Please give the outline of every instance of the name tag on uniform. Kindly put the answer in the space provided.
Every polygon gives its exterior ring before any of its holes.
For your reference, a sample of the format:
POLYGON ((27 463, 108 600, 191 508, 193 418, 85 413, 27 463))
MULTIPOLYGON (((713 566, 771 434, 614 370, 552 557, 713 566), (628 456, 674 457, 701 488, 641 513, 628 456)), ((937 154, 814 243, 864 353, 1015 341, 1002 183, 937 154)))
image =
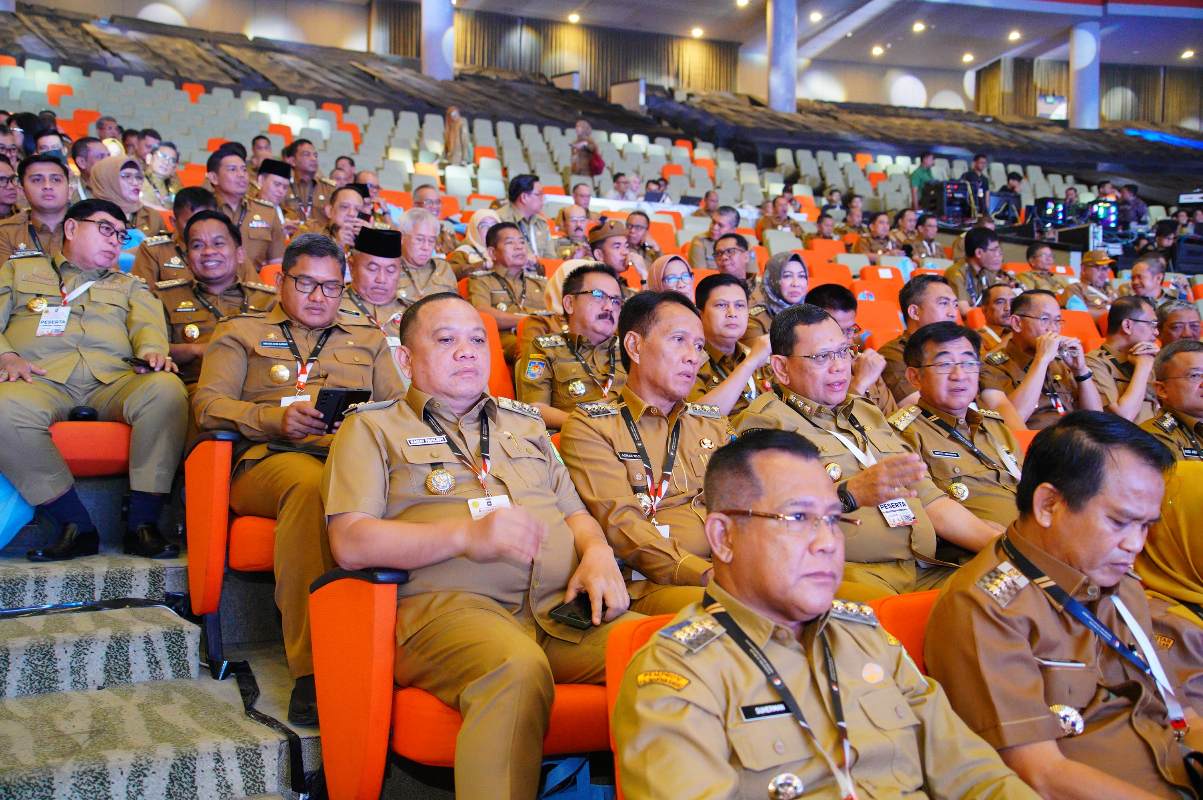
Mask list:
POLYGON ((1199 459, 1203 458, 1203 451, 1201 451, 1197 448, 1191 448, 1183 447, 1182 450, 1184 458, 1191 459, 1199 459))
POLYGON ((426 446, 430 445, 443 444, 447 442, 446 436, 441 436, 417 437, 412 437, 407 439, 408 446, 426 446))
POLYGON ((510 498, 506 495, 496 495, 478 498, 472 498, 468 500, 469 510, 473 520, 479 520, 499 509, 511 507, 510 498))
POLYGON ((883 503, 878 506, 886 521, 888 526, 893 528, 912 525, 917 519, 904 498, 897 498, 883 503))
POLYGON ((741 706, 740 710, 741 716, 745 722, 749 722, 769 718, 773 718, 783 716, 788 716, 790 713, 788 707, 782 702, 755 705, 741 706))
POLYGON ((959 458, 960 454, 952 451, 932 450, 932 456, 940 458, 959 458))
POLYGON ((71 310, 70 305, 64 305, 46 308, 41 314, 35 334, 37 336, 61 336, 66 330, 71 310))
POLYGON ((259 347, 288 349, 288 341, 267 339, 259 342, 259 347))
POLYGON ((616 454, 619 459, 624 460, 640 460, 641 458, 638 452, 624 452, 620 451, 616 453, 616 454))
POLYGON ((260 219, 253 219, 249 222, 248 227, 253 229, 264 228, 270 228, 270 224, 268 221, 260 219))
POLYGON ((311 396, 307 394, 297 395, 280 398, 280 407, 286 408, 297 402, 310 402, 311 396))

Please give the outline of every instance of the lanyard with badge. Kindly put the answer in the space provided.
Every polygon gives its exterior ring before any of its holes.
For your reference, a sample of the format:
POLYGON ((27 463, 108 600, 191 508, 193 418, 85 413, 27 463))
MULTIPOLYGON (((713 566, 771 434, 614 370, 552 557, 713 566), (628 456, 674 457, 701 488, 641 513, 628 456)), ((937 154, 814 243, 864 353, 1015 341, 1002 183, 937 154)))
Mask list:
MULTIPOLYGON (((520 297, 515 295, 511 287, 504 277, 494 272, 493 274, 502 288, 513 304, 513 309, 508 309, 512 312, 518 312, 525 308, 525 303, 527 291, 526 277, 525 273, 520 274, 519 278, 520 286, 520 297)), ((497 310, 504 311, 508 310, 500 306, 497 310)))
POLYGON ((95 284, 96 280, 90 280, 83 283, 70 292, 65 289, 61 273, 56 265, 52 261, 51 265, 58 279, 61 301, 61 305, 48 307, 44 299, 39 298, 35 301, 30 301, 30 310, 38 310, 39 305, 41 313, 34 336, 62 336, 66 331, 71 311, 71 303, 95 284))
MULTIPOLYGON (((443 439, 457 460, 475 476, 484 494, 484 498, 472 498, 468 500, 469 509, 473 519, 477 520, 500 508, 510 508, 510 501, 507 495, 492 495, 488 487, 488 477, 491 471, 490 440, 489 420, 486 407, 482 407, 479 418, 480 435, 479 440, 480 466, 459 447, 429 410, 423 409, 423 420, 434 433, 443 439)), ((454 486, 454 479, 444 470, 440 469, 433 471, 427 481, 434 484, 433 488, 436 493, 445 494, 454 486)))
MULTIPOLYGON (((197 301, 219 322, 225 321, 229 317, 221 312, 217 307, 206 298, 198 286, 193 285, 193 293, 197 301)), ((239 314, 245 314, 249 308, 249 298, 244 288, 240 286, 238 286, 242 298, 239 310, 239 314)))
POLYGON ((589 365, 579 353, 575 346, 565 336, 567 345, 569 350, 588 376, 602 392, 604 398, 608 396, 614 380, 616 361, 617 343, 616 339, 611 340, 611 346, 609 350, 609 360, 608 371, 604 383, 598 379, 589 365))
POLYGON ((377 317, 369 311, 366 305, 354 290, 349 290, 348 294, 354 305, 367 317, 371 324, 378 328, 385 337, 390 348, 396 347, 400 345, 400 341, 399 337, 391 336, 387 333, 386 327, 401 318, 402 314, 397 311, 382 323, 377 317))
POLYGON ((655 525, 662 535, 668 537, 668 526, 659 524, 656 519, 656 513, 661 502, 666 495, 671 479, 677 455, 682 424, 682 417, 678 416, 669 435, 666 454, 659 480, 655 481, 651 460, 628 406, 623 402, 620 411, 641 461, 643 465, 647 491, 646 498, 637 495, 644 514, 655 525))
POLYGON ((333 332, 333 327, 323 330, 316 344, 307 358, 302 358, 296 342, 290 330, 289 322, 285 321, 279 324, 290 351, 297 363, 296 394, 292 397, 281 398, 281 406, 285 407, 296 402, 309 401, 310 396, 303 393, 310 376, 311 368, 316 364, 320 354, 333 332))
POLYGON ((767 656, 735 621, 725 609, 707 593, 703 596, 702 605, 713 616, 741 649, 755 664, 765 676, 770 685, 802 729, 808 734, 814 747, 826 762, 838 785, 841 800, 856 800, 857 795, 851 772, 852 749, 844 715, 838 676, 833 655, 825 633, 820 631, 818 638, 822 647, 833 715, 841 743, 842 763, 838 765, 818 740, 817 736, 807 721, 796 698, 767 656))
POLYGON ((999 541, 1007 556, 1026 577, 1046 593, 1054 605, 1065 610, 1092 633, 1136 668, 1139 672, 1152 680, 1166 707, 1175 739, 1181 741, 1189 730, 1183 710, 1145 632, 1128 608, 1116 594, 1111 595, 1110 599, 1136 641, 1140 654, 1126 644, 1087 608, 1069 594, 1017 549, 1006 535, 999 541))
POLYGON ((1014 479, 1019 480, 1021 474, 1017 463, 1012 455, 995 441, 992 435, 983 427, 982 432, 999 454, 1004 464, 1000 466, 967 437, 947 422, 934 414, 926 414, 925 418, 942 430, 952 439, 967 449, 983 464, 988 468, 1002 472, 1004 468, 1014 479))

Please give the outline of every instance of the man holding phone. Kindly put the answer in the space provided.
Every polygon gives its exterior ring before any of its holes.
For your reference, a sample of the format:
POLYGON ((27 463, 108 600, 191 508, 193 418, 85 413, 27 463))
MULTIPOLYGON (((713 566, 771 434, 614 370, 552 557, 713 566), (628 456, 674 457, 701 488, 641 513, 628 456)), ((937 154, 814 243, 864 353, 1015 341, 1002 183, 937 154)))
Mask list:
POLYGON ((542 749, 555 682, 602 683, 608 622, 625 613, 629 599, 613 554, 598 523, 586 511, 535 407, 487 394, 489 351, 480 314, 458 295, 439 292, 410 305, 400 326, 399 362, 414 382, 403 400, 368 404, 351 412, 334 440, 322 484, 333 555, 342 568, 389 567, 409 570, 410 580, 399 588, 395 677, 399 684, 424 689, 463 714, 456 747, 455 784, 457 797, 533 798, 538 790, 542 749), (589 602, 587 627, 580 623, 560 605, 582 596, 589 602))
POLYGON ((316 407, 322 389, 367 389, 376 400, 400 397, 405 391, 383 334, 371 326, 349 324, 339 312, 345 265, 342 248, 327 236, 303 233, 284 252, 282 271, 277 280, 278 303, 269 313, 239 315, 219 324, 207 349, 192 406, 200 430, 236 430, 248 441, 238 448, 230 490, 231 507, 236 514, 276 518, 275 556, 276 602, 281 612, 287 660, 295 684, 288 717, 295 724, 316 724, 316 708, 308 617, 309 583, 334 566, 326 536, 319 486, 322 467, 322 448, 329 446, 328 424, 316 407))

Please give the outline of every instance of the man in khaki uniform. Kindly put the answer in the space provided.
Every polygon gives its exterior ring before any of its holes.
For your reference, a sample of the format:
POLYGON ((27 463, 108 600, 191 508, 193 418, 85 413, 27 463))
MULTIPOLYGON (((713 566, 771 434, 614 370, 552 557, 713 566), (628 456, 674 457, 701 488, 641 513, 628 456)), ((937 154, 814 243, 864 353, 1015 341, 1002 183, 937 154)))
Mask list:
POLYGON ((1153 435, 1169 448, 1178 460, 1203 460, 1203 362, 1203 341, 1184 339, 1165 346, 1154 359, 1154 388, 1163 413, 1140 424, 1141 429, 1153 435))
POLYGON ((705 277, 696 287, 695 296, 702 320, 707 359, 699 369, 697 380, 688 397, 689 401, 716 405, 723 414, 732 415, 741 411, 759 394, 772 390, 772 374, 767 365, 770 349, 767 333, 749 347, 741 342, 748 326, 748 291, 743 281, 724 272, 705 277))
POLYGON ((626 224, 629 249, 632 254, 637 255, 642 259, 643 263, 650 266, 654 261, 662 256, 663 252, 658 243, 649 236, 650 220, 647 214, 641 211, 633 211, 627 216, 626 224))
POLYGON ((290 191, 281 207, 286 218, 301 224, 314 222, 324 225, 326 207, 330 193, 336 188, 335 183, 319 176, 318 152, 310 140, 298 138, 284 148, 282 155, 294 172, 290 191))
POLYGON ((836 223, 834 218, 830 214, 821 213, 816 223, 816 231, 813 233, 806 233, 802 238, 804 248, 808 249, 812 249, 813 242, 818 240, 829 241, 839 241, 843 238, 836 231, 836 223))
POLYGON ((560 429, 579 403, 615 401, 626 379, 626 373, 618 357, 619 343, 615 335, 619 311, 622 303, 621 292, 611 270, 600 263, 585 264, 572 271, 564 282, 562 300, 567 323, 565 332, 532 337, 520 356, 515 369, 517 399, 537 408, 549 429, 560 429))
MULTIPOLYGON (((370 226, 379 229, 395 229, 396 225, 390 212, 390 207, 381 194, 381 188, 378 176, 375 172, 368 170, 354 172, 354 183, 364 187, 367 192, 365 207, 364 211, 371 216, 370 226)), ((447 240, 441 240, 439 252, 445 255, 449 255, 459 243, 451 230, 451 238, 447 240), (442 249, 449 245, 451 249, 442 249)), ((429 187, 434 188, 437 194, 437 187, 429 187)), ((451 223, 446 223, 449 228, 451 223)))
POLYGON ((899 405, 918 390, 907 377, 905 360, 903 354, 910 335, 923 326, 940 321, 957 321, 957 300, 953 290, 946 279, 937 275, 917 275, 909 280, 899 292, 899 303, 907 327, 901 335, 883 345, 878 351, 886 363, 881 376, 899 405))
POLYGON ((639 255, 631 252, 625 224, 619 220, 608 220, 590 231, 589 238, 593 258, 609 267, 620 281, 625 296, 630 297, 634 292, 627 284, 622 274, 629 269, 635 269, 646 284, 648 267, 639 255))
POLYGON ((0 264, 18 253, 42 254, 52 258, 60 257, 63 244, 63 223, 69 203, 67 169, 58 158, 48 155, 33 155, 23 160, 18 167, 18 179, 30 207, 0 221, 0 264))
POLYGON ((538 258, 553 258, 557 257, 548 222, 541 214, 544 202, 543 186, 534 175, 524 174, 512 178, 508 186, 508 203, 498 210, 499 221, 513 223, 518 226, 532 253, 538 258))
POLYGON ((689 216, 698 217, 712 218, 720 207, 718 192, 712 189, 705 192, 700 202, 699 207, 689 216))
POLYGON ((324 451, 331 441, 321 414, 314 408, 321 388, 368 389, 376 400, 400 397, 404 389, 383 334, 370 326, 349 324, 339 312, 345 266, 342 250, 331 240, 315 233, 296 237, 286 250, 278 284, 278 304, 266 314, 242 315, 220 323, 206 352, 192 407, 201 430, 236 430, 248 441, 239 450, 230 487, 230 505, 235 514, 276 518, 274 551, 275 599, 281 614, 286 655, 294 685, 288 715, 295 724, 316 725, 316 701, 309 634, 308 597, 310 583, 333 567, 319 489, 324 451))
POLYGON ((191 215, 183 229, 183 238, 186 243, 188 277, 162 281, 156 285, 156 292, 166 312, 171 356, 180 367, 180 376, 191 392, 199 378, 203 356, 218 324, 236 315, 268 312, 276 301, 276 287, 253 282, 241 282, 237 269, 243 261, 240 231, 223 213, 211 210, 201 210, 191 215))
MULTIPOLYGON (((157 294, 157 284, 164 281, 187 280, 193 277, 190 267, 182 233, 192 215, 202 210, 216 211, 216 200, 212 192, 200 187, 185 187, 176 194, 172 204, 176 228, 174 234, 164 234, 144 239, 137 248, 131 273, 146 282, 153 292, 157 294)), ((249 279, 257 279, 257 273, 251 265, 249 279)), ((243 267, 240 263, 237 267, 241 278, 243 267)))
POLYGON ((328 195, 329 201, 326 205, 321 219, 313 218, 297 230, 301 233, 317 233, 327 236, 343 247, 345 253, 350 253, 359 232, 366 227, 371 227, 365 218, 368 203, 366 189, 360 184, 349 183, 334 189, 328 195))
POLYGON ((560 215, 561 229, 566 235, 555 240, 554 246, 557 258, 567 260, 592 257, 587 231, 589 220, 588 214, 583 208, 573 205, 562 210, 560 215))
POLYGON ((641 798, 703 797, 730 800, 740 798, 837 797, 1037 798, 1000 760, 997 754, 957 718, 940 686, 920 673, 897 639, 881 628, 870 607, 833 598, 843 566, 843 538, 838 527, 841 507, 814 445, 792 432, 763 430, 748 433, 716 452, 705 477, 708 514, 704 528, 714 554, 714 575, 704 602, 685 609, 633 656, 621 684, 613 717, 616 759, 625 795, 641 798), (781 677, 781 687, 769 684, 753 653, 781 677), (806 723, 801 726, 785 700, 787 691, 806 723))
POLYGON ((701 596, 699 587, 710 579, 710 550, 702 529, 702 480, 709 457, 730 435, 729 423, 716 407, 685 402, 704 357, 704 337, 695 307, 676 292, 644 292, 627 301, 620 316, 619 337, 623 347, 622 360, 628 376, 616 402, 581 403, 567 421, 561 433, 561 451, 581 498, 602 527, 619 558, 636 573, 629 584, 633 610, 648 614, 673 613, 701 596))
POLYGON ((764 241, 766 230, 772 230, 784 231, 791 234, 801 241, 805 235, 800 225, 788 215, 791 209, 790 196, 783 195, 773 198, 772 205, 773 215, 762 217, 758 220, 755 229, 757 240, 764 241))
POLYGON ((272 204, 276 207, 276 216, 284 227, 286 236, 290 238, 295 232, 295 220, 292 225, 287 224, 281 205, 287 198, 291 187, 292 169, 287 163, 271 158, 266 158, 261 163, 249 191, 253 191, 256 198, 272 204))
POLYGON ((1193 304, 1182 301, 1170 301, 1162 304, 1157 308, 1158 330, 1158 338, 1163 346, 1185 338, 1200 340, 1203 327, 1203 322, 1198 307, 1193 304))
POLYGON ((693 269, 707 269, 714 270, 719 268, 715 258, 715 246, 719 239, 729 233, 733 233, 739 225, 740 219, 739 213, 735 208, 723 205, 719 207, 711 216, 711 223, 706 234, 699 234, 691 240, 688 252, 688 262, 693 269))
POLYGON ((108 201, 93 199, 74 204, 66 213, 62 256, 51 259, 39 253, 11 258, 0 271, 0 471, 30 504, 42 508, 62 529, 57 544, 27 554, 33 561, 55 561, 98 553, 98 533, 75 488, 73 477, 48 434, 51 424, 66 419, 73 406, 93 406, 101 420, 124 421, 132 427, 129 456, 130 495, 125 552, 150 557, 175 557, 179 549, 158 533, 157 522, 166 494, 170 490, 182 451, 187 421, 187 397, 168 352, 167 334, 161 305, 138 279, 113 269, 126 233, 126 218, 119 207, 108 201), (136 367, 124 359, 143 359, 136 367))
POLYGON ((1054 293, 1063 304, 1068 301, 1068 281, 1063 277, 1053 272, 1054 256, 1049 244, 1042 242, 1036 242, 1028 246, 1025 257, 1030 269, 1016 274, 1015 279, 1025 289, 1041 289, 1054 293))
MULTIPOLYGON (((574 204, 585 211, 589 222, 597 222, 601 217, 597 212, 590 209, 593 193, 592 187, 588 183, 576 183, 572 188, 571 195, 574 204)), ((561 229, 565 229, 565 215, 570 207, 564 207, 557 216, 557 224, 561 229)))
POLYGON ((938 218, 933 214, 921 214, 918 218, 915 231, 915 236, 911 242, 912 246, 912 258, 920 265, 924 265, 928 259, 945 259, 945 251, 937 238, 939 231, 938 218))
POLYGON ((1132 296, 1117 299, 1108 312, 1107 337, 1101 346, 1086 356, 1086 363, 1092 373, 1104 409, 1139 424, 1156 416, 1159 406, 1151 381, 1154 359, 1157 353, 1157 317, 1153 304, 1144 297, 1132 296))
POLYGON ((1021 294, 1012 301, 1010 322, 1013 334, 1009 344, 986 355, 980 380, 982 389, 995 389, 1005 393, 1028 428, 1037 430, 1050 426, 1062 416, 1076 409, 1102 410, 1102 401, 1085 358, 1080 341, 1075 338, 1061 336, 1061 309, 1054 294, 1040 290, 1031 290, 1021 294))
POLYGON ((978 305, 988 287, 998 282, 1010 283, 1010 279, 1002 273, 1002 248, 1001 243, 994 231, 986 228, 972 228, 965 235, 965 257, 945 270, 945 276, 957 297, 961 316, 965 317, 973 306, 978 305))
POLYGON ((824 469, 844 504, 845 513, 857 521, 844 528, 848 543, 844 595, 862 600, 936 587, 948 577, 954 565, 937 563, 938 538, 975 553, 999 532, 971 514, 933 484, 920 457, 910 450, 874 405, 863 398, 849 395, 851 349, 842 330, 827 313, 812 305, 802 304, 785 309, 773 319, 771 363, 779 392, 760 395, 733 421, 738 434, 756 427, 794 431, 810 439, 821 451, 824 469))
POLYGON ((917 225, 918 215, 915 210, 908 208, 897 211, 893 218, 893 226, 890 230, 889 236, 900 250, 906 245, 913 245, 918 237, 917 225))
POLYGON ((434 252, 439 256, 445 258, 455 251, 460 242, 450 221, 442 218, 442 195, 437 186, 426 184, 413 191, 414 207, 420 207, 431 213, 439 221, 438 236, 438 241, 434 252))
POLYGON ((1110 266, 1114 261, 1103 248, 1089 251, 1082 256, 1080 267, 1081 276, 1078 282, 1069 284, 1066 290, 1065 301, 1067 305, 1070 299, 1077 297, 1091 314, 1096 317, 1106 312, 1118 295, 1110 284, 1110 266))
POLYGON ((1158 306, 1166 302, 1182 299, 1178 287, 1165 285, 1165 261, 1159 257, 1145 257, 1133 264, 1130 281, 1119 286, 1117 292, 1119 297, 1135 295, 1146 297, 1158 306))
POLYGON ((1009 324, 1011 313, 1011 302, 1016 290, 1005 284, 994 284, 985 290, 979 306, 983 312, 987 324, 975 330, 981 336, 983 347, 987 352, 1007 346, 1013 333, 1009 324))
POLYGON ((854 354, 849 394, 863 396, 872 402, 885 415, 891 414, 898 409, 898 404, 883 377, 883 372, 887 364, 885 358, 874 349, 865 347, 865 334, 856 322, 858 302, 851 290, 839 284, 828 283, 817 286, 806 295, 806 302, 823 309, 834 319, 844 333, 848 344, 854 354))
POLYGON ((494 269, 475 272, 467 279, 468 299, 474 307, 496 320, 506 361, 511 366, 519 356, 516 328, 521 317, 546 311, 545 293, 547 284, 546 278, 526 271, 528 258, 525 240, 516 224, 503 222, 491 227, 486 235, 486 243, 494 269))
POLYGON ((340 314, 348 323, 369 325, 380 330, 393 350, 400 345, 398 335, 400 321, 406 307, 397 297, 402 268, 400 262, 402 252, 401 235, 396 230, 365 227, 358 232, 348 262, 351 279, 340 308, 340 314))
POLYGON ((429 691, 463 716, 456 743, 455 783, 456 797, 530 800, 538 791, 542 749, 555 683, 603 683, 607 622, 623 615, 629 602, 614 556, 597 523, 586 512, 533 406, 488 396, 489 354, 479 313, 456 295, 427 296, 409 308, 402 323, 400 357, 414 383, 402 401, 369 404, 348 415, 334 442, 322 483, 333 551, 342 567, 383 566, 409 570, 409 580, 398 588, 396 683, 429 691), (551 619, 550 610, 579 595, 588 599, 593 625, 584 631, 551 619))
POLYGON ((250 200, 246 197, 249 181, 246 164, 241 155, 232 150, 219 148, 207 160, 208 179, 212 185, 219 210, 232 220, 240 229, 247 268, 243 272, 244 276, 252 268, 256 273, 268 264, 280 263, 285 247, 285 235, 274 205, 262 200, 250 200))
POLYGON ((887 212, 877 212, 870 215, 868 235, 862 235, 851 249, 851 253, 867 255, 871 264, 878 265, 882 255, 895 256, 902 256, 903 252, 898 244, 890 235, 890 218, 887 212))
MULTIPOLYGON (((898 411, 888 419, 909 446, 922 457, 936 486, 979 518, 1003 531, 1016 517, 1015 495, 1022 466, 1022 451, 999 413, 970 407, 977 395, 980 369, 980 339, 972 330, 952 322, 939 322, 920 329, 910 338, 905 355, 912 382, 920 388, 917 404, 898 411)), ((962 561, 965 551, 940 554, 943 560, 962 561)))
POLYGON ((402 237, 402 262, 403 272, 397 297, 407 306, 427 295, 443 292, 457 293, 458 282, 452 269, 445 260, 434 257, 438 234, 438 219, 423 208, 412 208, 403 215, 400 225, 402 237))
POLYGON ((868 231, 864 221, 864 211, 860 208, 855 208, 850 206, 847 211, 843 221, 836 226, 836 231, 842 238, 850 234, 855 234, 859 236, 867 235, 868 231))
POLYGON ((1147 666, 1158 660, 1147 598, 1131 568, 1144 543, 1148 525, 1158 519, 1164 489, 1163 474, 1173 462, 1167 450, 1127 421, 1110 414, 1078 412, 1037 436, 1030 449, 1018 493, 1019 518, 1006 534, 963 567, 946 586, 929 619, 924 653, 931 676, 943 684, 953 707, 966 724, 997 749, 1005 762, 1045 797, 1177 798, 1192 795, 1183 763, 1184 753, 1203 746, 1203 732, 1195 712, 1179 713, 1180 688, 1172 677, 1164 690, 1135 661, 1147 666))

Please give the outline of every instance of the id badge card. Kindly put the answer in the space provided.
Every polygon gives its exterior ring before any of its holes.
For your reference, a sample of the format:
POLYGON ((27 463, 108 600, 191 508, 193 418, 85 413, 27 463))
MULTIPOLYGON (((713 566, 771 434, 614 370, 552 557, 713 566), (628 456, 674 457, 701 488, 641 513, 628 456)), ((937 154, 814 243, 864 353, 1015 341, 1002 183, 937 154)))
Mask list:
POLYGON ((39 336, 59 336, 65 333, 72 308, 68 305, 47 307, 40 316, 35 335, 39 336))
POLYGON ((280 400, 280 408, 286 408, 297 402, 309 402, 311 399, 311 395, 306 394, 283 397, 280 400))
POLYGON ((670 530, 670 526, 666 524, 656 524, 655 526, 657 530, 663 538, 667 539, 671 537, 670 530))
POLYGON ((881 503, 878 507, 890 528, 909 526, 915 523, 916 518, 906 500, 901 497, 881 503))
POLYGON ((469 510, 473 520, 479 520, 499 509, 511 507, 510 498, 506 495, 491 495, 486 497, 472 498, 468 500, 469 510))
POLYGON ((390 349, 394 349, 398 348, 401 344, 400 337, 394 336, 387 336, 386 339, 387 344, 390 349))

